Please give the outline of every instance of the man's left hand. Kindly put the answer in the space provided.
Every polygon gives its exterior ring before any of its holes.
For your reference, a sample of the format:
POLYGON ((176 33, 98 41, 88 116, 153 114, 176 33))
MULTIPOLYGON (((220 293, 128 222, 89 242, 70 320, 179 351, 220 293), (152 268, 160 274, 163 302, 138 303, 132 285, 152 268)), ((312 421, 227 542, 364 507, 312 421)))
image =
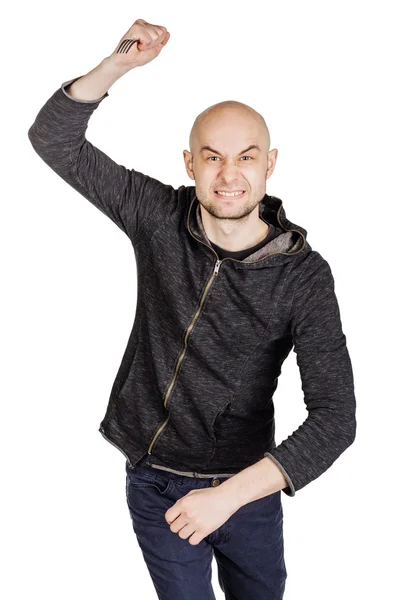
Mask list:
POLYGON ((225 491, 222 485, 219 489, 212 488, 192 490, 187 494, 181 498, 171 507, 165 512, 165 518, 170 527, 171 531, 178 534, 182 539, 186 539, 190 537, 189 542, 192 545, 197 545, 208 535, 219 527, 229 519, 239 508, 238 504, 232 496, 232 490, 225 491))

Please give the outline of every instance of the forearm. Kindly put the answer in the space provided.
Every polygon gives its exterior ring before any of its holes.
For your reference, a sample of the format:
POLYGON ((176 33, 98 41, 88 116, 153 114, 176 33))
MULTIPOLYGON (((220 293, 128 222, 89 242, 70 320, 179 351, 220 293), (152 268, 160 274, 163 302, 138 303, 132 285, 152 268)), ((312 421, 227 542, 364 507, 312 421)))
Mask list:
POLYGON ((94 101, 102 98, 115 82, 134 67, 123 67, 116 65, 112 55, 102 60, 97 66, 86 74, 75 81, 65 88, 65 91, 75 99, 83 101, 94 101))
MULTIPOLYGON (((92 114, 108 94, 107 91, 101 99, 91 101, 72 98, 66 89, 73 86, 75 81, 79 83, 78 78, 71 79, 62 83, 40 109, 28 132, 29 139, 36 152, 46 164, 72 187, 106 214, 127 234, 126 228, 121 215, 123 201, 129 202, 128 191, 136 189, 131 180, 131 171, 114 161, 105 153, 91 143, 86 138, 87 127, 92 114)), ((101 88, 96 88, 95 93, 101 93, 101 88)))
POLYGON ((38 113, 28 132, 29 139, 37 152, 46 163, 62 177, 69 176, 72 171, 76 172, 75 162, 81 157, 83 145, 86 144, 86 131, 90 117, 104 98, 108 95, 108 89, 125 73, 135 67, 122 67, 114 62, 113 55, 110 55, 86 75, 79 76, 64 82, 47 101, 38 113))
POLYGON ((221 484, 218 489, 235 503, 237 509, 248 503, 264 497, 288 487, 288 483, 279 467, 269 458, 265 457, 256 463, 244 469, 221 484))

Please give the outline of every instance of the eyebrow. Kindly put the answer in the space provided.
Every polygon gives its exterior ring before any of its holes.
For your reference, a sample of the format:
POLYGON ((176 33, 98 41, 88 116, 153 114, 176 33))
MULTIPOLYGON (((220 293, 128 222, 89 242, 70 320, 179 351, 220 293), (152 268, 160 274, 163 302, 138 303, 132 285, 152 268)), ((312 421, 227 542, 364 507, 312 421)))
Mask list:
MULTIPOLYGON (((239 154, 242 154, 251 150, 254 149, 261 151, 260 147, 256 144, 252 144, 247 148, 240 152, 239 154)), ((222 155, 221 154, 221 153, 207 145, 201 147, 200 152, 205 151, 203 150, 208 150, 216 154, 222 155)))

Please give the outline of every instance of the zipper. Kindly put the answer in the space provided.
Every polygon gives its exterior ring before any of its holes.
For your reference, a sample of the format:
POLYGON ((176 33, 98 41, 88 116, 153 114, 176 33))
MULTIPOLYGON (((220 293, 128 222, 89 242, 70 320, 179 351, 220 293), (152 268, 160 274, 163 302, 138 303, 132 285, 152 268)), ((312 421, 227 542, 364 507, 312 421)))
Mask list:
MULTIPOLYGON (((187 223, 187 227, 192 237, 204 245, 213 252, 217 259, 214 268, 213 273, 208 283, 201 299, 199 307, 186 331, 183 350, 182 350, 175 369, 173 378, 166 394, 164 401, 165 409, 172 390, 172 389, 177 377, 179 367, 183 359, 186 352, 188 335, 189 335, 201 311, 205 298, 214 279, 218 275, 220 267, 223 261, 230 260, 241 262, 240 260, 229 257, 221 259, 215 250, 209 245, 195 236, 191 231, 189 223, 190 212, 196 196, 192 199, 192 202, 188 212, 187 223)), ((278 252, 271 254, 267 257, 253 261, 249 261, 245 264, 250 264, 260 262, 271 256, 278 254, 293 255, 301 252, 305 245, 306 241, 304 234, 301 231, 293 229, 288 229, 281 223, 280 216, 281 209, 283 205, 281 201, 277 214, 277 219, 280 226, 283 230, 297 232, 303 237, 303 245, 299 250, 293 253, 283 252, 278 252)), ((150 455, 155 442, 167 425, 170 417, 169 415, 157 430, 151 441, 147 452, 150 455)))
MULTIPOLYGON (((184 339, 184 345, 175 368, 174 375, 164 399, 164 408, 166 408, 168 400, 170 396, 177 377, 179 367, 186 353, 188 337, 200 313, 206 297, 213 281, 219 270, 220 265, 222 261, 221 259, 217 258, 212 274, 203 293, 199 306, 193 318, 186 331, 184 339)), ((155 442, 166 426, 169 420, 170 416, 169 414, 167 418, 157 430, 151 441, 147 451, 150 455, 155 442)))
MULTIPOLYGON (((188 214, 187 221, 187 226, 189 231, 193 238, 203 244, 213 252, 217 259, 215 263, 212 275, 208 282, 203 294, 198 308, 193 318, 186 331, 184 341, 184 345, 175 368, 173 377, 164 399, 164 408, 166 408, 168 400, 171 394, 175 382, 177 378, 179 368, 186 353, 188 337, 200 313, 206 297, 214 279, 218 274, 222 261, 231 260, 238 262, 243 261, 229 257, 221 259, 215 250, 205 242, 194 236, 190 229, 189 222, 190 212, 196 195, 192 201, 188 214)), ((282 206, 282 201, 277 213, 277 219, 281 228, 286 231, 293 231, 299 233, 303 239, 303 245, 299 250, 293 253, 283 252, 278 252, 271 254, 267 257, 254 261, 249 261, 245 264, 250 264, 260 262, 271 256, 278 254, 296 254, 302 251, 306 242, 304 234, 298 230, 288 229, 281 224, 280 213, 282 206)), ((159 427, 151 440, 147 452, 150 456, 156 441, 167 425, 171 416, 169 415, 159 427)), ((105 436, 103 428, 99 429, 106 439, 123 453, 126 457, 130 466, 131 466, 130 460, 121 448, 120 448, 105 436)))
POLYGON ((105 435, 105 432, 103 427, 102 425, 99 429, 100 432, 105 439, 111 444, 115 447, 126 457, 128 464, 130 468, 133 468, 132 464, 129 458, 125 452, 117 445, 105 435))

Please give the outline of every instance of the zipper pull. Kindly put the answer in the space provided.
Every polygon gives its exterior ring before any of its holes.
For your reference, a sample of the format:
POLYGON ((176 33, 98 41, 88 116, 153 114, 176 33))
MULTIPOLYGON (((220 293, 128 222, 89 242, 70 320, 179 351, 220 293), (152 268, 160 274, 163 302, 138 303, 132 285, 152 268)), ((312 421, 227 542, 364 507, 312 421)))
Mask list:
POLYGON ((221 259, 218 259, 216 262, 214 270, 214 275, 217 275, 219 270, 220 265, 222 261, 221 259))

